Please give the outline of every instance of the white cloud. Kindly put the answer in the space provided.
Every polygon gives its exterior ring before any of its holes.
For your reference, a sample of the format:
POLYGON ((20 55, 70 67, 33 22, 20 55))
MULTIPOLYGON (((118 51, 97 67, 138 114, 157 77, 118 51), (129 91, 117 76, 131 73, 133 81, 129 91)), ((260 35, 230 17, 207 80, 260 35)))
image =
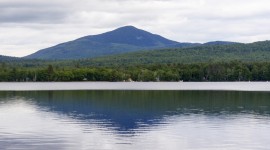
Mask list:
POLYGON ((205 42, 215 40, 224 40, 242 42, 251 42, 270 39, 270 30, 268 27, 270 24, 270 9, 268 8, 270 1, 266 0, 225 0, 221 1, 213 0, 115 0, 82 0, 78 1, 72 0, 57 0, 53 1, 35 0, 0 0, 0 55, 24 56, 43 48, 49 47, 59 43, 75 39, 85 35, 101 33, 125 25, 133 25, 176 41, 185 42, 205 42))

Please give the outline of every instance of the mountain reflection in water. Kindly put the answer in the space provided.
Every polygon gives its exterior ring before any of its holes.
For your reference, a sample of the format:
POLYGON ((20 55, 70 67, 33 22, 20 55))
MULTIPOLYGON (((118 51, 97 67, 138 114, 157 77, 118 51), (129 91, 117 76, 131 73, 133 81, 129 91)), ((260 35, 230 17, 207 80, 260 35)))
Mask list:
POLYGON ((266 92, 241 92, 219 91, 35 91, 33 92, 0 92, 0 117, 6 117, 1 121, 0 130, 0 149, 46 149, 50 148, 65 149, 71 149, 75 147, 83 149, 123 149, 127 148, 132 149, 140 149, 139 142, 145 141, 146 143, 140 146, 146 149, 159 149, 166 148, 169 143, 172 149, 177 149, 181 148, 190 149, 199 149, 199 147, 209 149, 214 149, 222 147, 227 148, 233 147, 241 149, 250 148, 256 148, 270 146, 267 141, 270 137, 265 137, 264 132, 258 133, 262 139, 258 142, 249 136, 256 136, 256 134, 251 132, 247 138, 242 135, 240 129, 249 129, 256 131, 263 129, 270 131, 269 123, 270 105, 270 93, 266 92), (94 138, 99 137, 92 134, 102 134, 108 141, 97 144, 94 138), (169 141, 157 144, 159 148, 153 145, 157 138, 167 138, 169 141), (24 128, 18 129, 17 123, 30 125, 28 130, 24 128), (194 140, 195 137, 200 137, 209 133, 205 140, 201 139, 194 140), (248 141, 253 141, 254 143, 244 146, 242 144, 248 141), (88 140, 93 139, 86 144, 77 142, 88 140), (220 136, 220 141, 212 142, 218 136, 220 136), (78 141, 72 139, 72 135, 80 139, 78 141), (153 135, 141 136, 151 132, 153 132, 153 135), (155 132, 160 132, 159 136, 153 136, 155 132), (236 139, 241 138, 241 140, 232 142, 231 139, 236 139), (25 113, 26 115, 22 115, 19 119, 15 117, 25 113), (254 128, 250 126, 252 123, 258 127, 254 128), (30 142, 29 140, 37 139, 37 141, 30 142), (236 134, 230 139, 230 134, 236 134), (65 129, 65 125, 70 126, 69 128, 65 129), (47 147, 40 147, 45 144, 47 147), (85 147, 78 147, 78 144, 85 147), (234 125, 243 125, 242 127, 234 125), (115 145, 123 145, 118 147, 115 145))

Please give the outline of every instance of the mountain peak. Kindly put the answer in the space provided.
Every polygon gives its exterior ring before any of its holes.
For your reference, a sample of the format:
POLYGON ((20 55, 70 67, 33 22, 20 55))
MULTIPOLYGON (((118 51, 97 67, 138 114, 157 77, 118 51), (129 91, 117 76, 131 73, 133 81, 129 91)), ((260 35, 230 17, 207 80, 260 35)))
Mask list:
POLYGON ((169 40, 163 37, 137 28, 133 26, 124 26, 111 31, 94 36, 88 36, 88 39, 91 40, 100 42, 105 43, 109 43, 126 44, 135 46, 146 47, 158 47, 168 45, 180 44, 179 43, 171 40, 169 40))
POLYGON ((126 26, 125 26, 117 28, 116 30, 125 30, 123 29, 128 30, 135 30, 133 29, 138 30, 140 30, 134 26, 130 25, 126 26))

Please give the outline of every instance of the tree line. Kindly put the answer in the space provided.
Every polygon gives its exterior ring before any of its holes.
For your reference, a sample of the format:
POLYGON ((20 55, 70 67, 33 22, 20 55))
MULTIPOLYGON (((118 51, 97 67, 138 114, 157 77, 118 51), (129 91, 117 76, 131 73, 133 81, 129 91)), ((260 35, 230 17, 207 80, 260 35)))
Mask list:
POLYGON ((249 62, 233 61, 231 62, 210 62, 204 63, 182 64, 164 64, 142 65, 110 67, 87 67, 85 66, 81 67, 78 65, 71 67, 62 67, 51 65, 39 68, 35 67, 20 67, 3 63, 0 66, 0 81, 15 82, 28 82, 63 81, 136 81, 270 81, 270 62, 249 62))

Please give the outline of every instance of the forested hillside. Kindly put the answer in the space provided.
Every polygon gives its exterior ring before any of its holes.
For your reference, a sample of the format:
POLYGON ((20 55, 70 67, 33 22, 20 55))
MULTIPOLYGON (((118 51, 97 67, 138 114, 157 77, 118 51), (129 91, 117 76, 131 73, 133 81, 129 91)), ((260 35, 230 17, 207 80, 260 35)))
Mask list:
POLYGON ((119 66, 143 64, 170 63, 197 63, 213 61, 216 62, 228 62, 232 61, 237 60, 245 62, 264 62, 270 60, 270 41, 262 41, 264 42, 259 42, 248 44, 243 44, 221 45, 211 45, 199 46, 187 48, 176 48, 157 50, 136 52, 119 55, 115 55, 111 56, 85 60, 79 62, 83 65, 98 66, 112 66, 119 65, 119 66))

